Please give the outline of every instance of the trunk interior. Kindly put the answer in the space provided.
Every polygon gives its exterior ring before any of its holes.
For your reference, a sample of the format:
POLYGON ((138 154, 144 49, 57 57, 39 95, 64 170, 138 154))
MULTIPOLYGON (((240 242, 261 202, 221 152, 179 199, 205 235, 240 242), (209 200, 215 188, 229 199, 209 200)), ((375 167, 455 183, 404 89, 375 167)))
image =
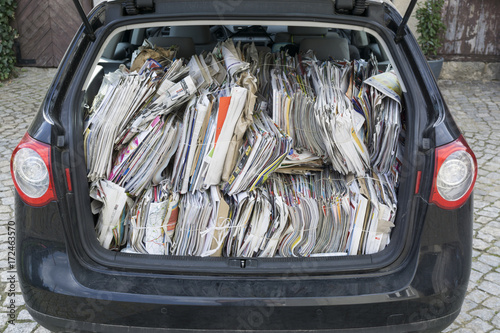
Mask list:
POLYGON ((384 42, 364 30, 310 26, 276 25, 207 25, 193 26, 143 26, 119 32, 110 37, 86 82, 83 111, 73 134, 84 150, 88 187, 76 194, 84 210, 79 228, 82 244, 92 259, 117 270, 272 275, 286 271, 295 274, 346 272, 372 272, 392 264, 401 253, 409 236, 410 190, 404 185, 412 170, 401 162, 410 160, 409 145, 405 141, 411 114, 405 103, 404 83, 395 88, 399 77, 384 42), (149 83, 142 86, 139 76, 149 83), (129 74, 136 69, 141 75, 129 74))

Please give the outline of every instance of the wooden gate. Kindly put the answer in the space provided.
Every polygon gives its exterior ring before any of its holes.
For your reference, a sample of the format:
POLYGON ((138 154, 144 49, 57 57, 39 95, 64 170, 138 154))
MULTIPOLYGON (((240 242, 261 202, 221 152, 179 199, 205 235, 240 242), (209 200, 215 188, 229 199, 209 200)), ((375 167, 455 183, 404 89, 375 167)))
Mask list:
MULTIPOLYGON (((14 26, 17 30, 19 35, 16 46, 18 65, 25 66, 48 67, 57 67, 78 28, 82 23, 72 0, 18 0, 14 26)), ((86 13, 90 12, 92 0, 80 0, 86 13)))
POLYGON ((447 30, 444 37, 443 46, 440 52, 446 59, 451 60, 482 61, 500 61, 500 0, 445 0, 443 13, 443 17, 447 30))

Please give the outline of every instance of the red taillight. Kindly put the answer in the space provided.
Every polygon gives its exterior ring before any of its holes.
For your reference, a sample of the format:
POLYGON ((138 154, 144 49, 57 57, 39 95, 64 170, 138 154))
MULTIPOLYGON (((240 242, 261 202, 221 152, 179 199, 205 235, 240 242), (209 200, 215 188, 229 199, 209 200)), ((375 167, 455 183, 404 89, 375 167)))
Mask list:
POLYGON ((430 202, 434 203, 438 206, 445 209, 456 209, 463 205, 470 195, 473 189, 477 175, 477 162, 474 154, 461 135, 458 139, 446 145, 436 148, 436 155, 434 177, 430 198, 430 202))
POLYGON ((14 184, 19 195, 24 202, 29 205, 38 207, 43 206, 56 199, 55 191, 53 185, 53 181, 50 156, 51 152, 50 145, 45 144, 35 140, 26 133, 19 144, 14 150, 11 159, 11 173, 14 184))

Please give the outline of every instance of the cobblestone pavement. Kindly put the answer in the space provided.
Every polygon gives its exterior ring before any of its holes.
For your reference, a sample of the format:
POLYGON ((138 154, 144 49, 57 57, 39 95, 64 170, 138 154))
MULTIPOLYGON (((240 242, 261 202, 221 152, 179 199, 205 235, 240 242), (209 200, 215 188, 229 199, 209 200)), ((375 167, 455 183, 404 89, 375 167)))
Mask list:
MULTIPOLYGON (((500 82, 455 82, 441 81, 440 86, 450 108, 478 159, 479 171, 475 193, 475 208, 473 268, 467 297, 459 317, 445 332, 500 332, 500 172, 498 166, 500 162, 499 150, 500 146, 500 82)), ((23 300, 16 282, 14 298, 7 296, 11 288, 8 270, 8 221, 13 221, 13 185, 10 178, 9 163, 11 153, 25 132, 43 97, 55 73, 54 69, 30 69, 22 69, 18 78, 2 84, 0 88, 0 156, 0 250, 1 289, 0 329, 4 332, 34 332, 39 333, 48 331, 34 322, 25 308, 23 300), (15 302, 15 325, 9 324, 9 305, 12 298, 15 302)))

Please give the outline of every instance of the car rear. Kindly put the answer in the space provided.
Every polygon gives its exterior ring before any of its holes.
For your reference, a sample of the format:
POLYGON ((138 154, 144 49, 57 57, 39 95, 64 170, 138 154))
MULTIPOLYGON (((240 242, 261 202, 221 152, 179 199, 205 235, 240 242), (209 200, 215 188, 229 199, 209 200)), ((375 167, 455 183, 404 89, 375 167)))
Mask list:
MULTIPOLYGON (((153 6, 139 7, 113 1, 96 7, 88 17, 95 34, 94 42, 83 27, 79 30, 61 65, 39 113, 12 156, 12 172, 17 191, 16 206, 18 272, 27 307, 34 318, 47 328, 55 330, 114 331, 194 330, 203 331, 306 331, 310 330, 439 331, 449 325, 458 314, 466 292, 471 262, 472 224, 472 192, 477 168, 474 155, 459 132, 413 37, 409 33, 398 43, 393 41, 402 17, 387 3, 370 2, 361 14, 353 15, 354 8, 336 6, 328 0, 311 3, 283 1, 261 2, 155 1, 153 6), (403 88, 405 141, 398 193, 398 209, 389 245, 383 251, 361 255, 285 258, 162 256, 111 251, 102 247, 95 234, 96 215, 92 215, 83 139, 84 121, 82 114, 96 95, 103 76, 123 63, 120 52, 134 43, 117 45, 111 53, 106 47, 121 32, 130 33, 146 28, 193 26, 198 25, 241 27, 247 26, 320 28, 367 32, 377 42, 382 66, 392 65, 403 88)), ((264 35, 252 33, 239 35, 242 40, 258 42, 264 35)))

